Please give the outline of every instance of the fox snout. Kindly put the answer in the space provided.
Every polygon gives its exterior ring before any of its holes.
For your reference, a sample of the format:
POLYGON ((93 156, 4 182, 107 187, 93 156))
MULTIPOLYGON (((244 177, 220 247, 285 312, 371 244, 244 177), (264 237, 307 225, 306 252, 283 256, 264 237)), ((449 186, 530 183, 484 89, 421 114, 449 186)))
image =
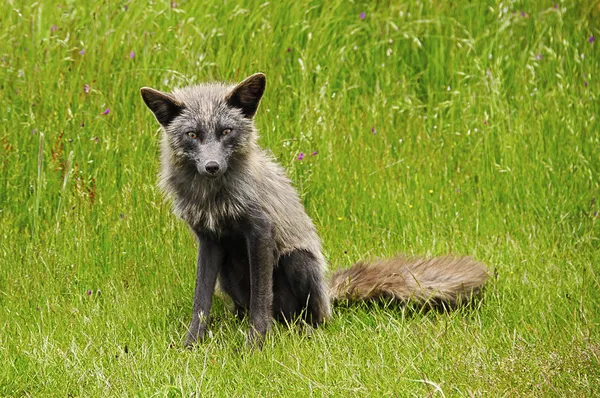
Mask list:
POLYGON ((225 172, 227 167, 225 163, 217 160, 205 160, 203 161, 196 161, 196 167, 199 174, 211 178, 216 178, 222 176, 225 172))
POLYGON ((221 143, 212 141, 204 144, 199 144, 194 151, 196 152, 194 157, 196 168, 199 174, 211 178, 216 178, 222 176, 227 169, 227 164, 230 154, 227 150, 221 143))

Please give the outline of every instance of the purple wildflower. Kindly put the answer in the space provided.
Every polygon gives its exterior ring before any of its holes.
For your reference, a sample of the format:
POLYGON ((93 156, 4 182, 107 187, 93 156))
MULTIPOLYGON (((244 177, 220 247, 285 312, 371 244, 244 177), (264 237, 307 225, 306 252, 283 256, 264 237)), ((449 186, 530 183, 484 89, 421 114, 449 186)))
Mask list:
POLYGON ((372 134, 376 134, 376 130, 374 126, 371 128, 372 134))
POLYGON ((84 84, 84 87, 83 88, 85 93, 89 93, 90 89, 90 86, 88 84, 84 84))
POLYGON ((128 5, 125 5, 124 8, 125 11, 128 11, 129 8, 128 5))
POLYGON ((304 153, 300 152, 301 153, 297 156, 299 157, 296 159, 300 161, 303 160, 304 156, 305 156, 304 153))
POLYGON ((590 43, 594 43, 595 39, 593 35, 589 37, 588 42, 590 43))
POLYGON ((80 55, 84 55, 85 53, 85 49, 81 49, 79 52, 80 55))
POLYGON ((541 60, 543 59, 543 55, 542 54, 538 54, 536 55, 535 56, 535 60, 541 60))
POLYGON ((50 29, 51 31, 52 32, 56 32, 54 31, 58 30, 58 26, 55 24, 53 24, 50 29))
POLYGON ((312 154, 312 156, 314 156, 318 154, 318 151, 314 151, 312 154))
POLYGON ((108 115, 110 113, 110 109, 109 108, 105 108, 107 109, 103 112, 102 111, 102 115, 108 115))
POLYGON ((92 294, 92 290, 88 290, 87 293, 88 297, 89 296, 92 294))
POLYGON ((559 6, 558 3, 554 5, 554 9, 558 9, 559 6))
POLYGON ((359 16, 361 20, 364 20, 366 18, 366 14, 365 12, 361 12, 359 16))
POLYGON ((131 51, 129 55, 130 59, 133 59, 135 56, 135 52, 133 51, 131 51))

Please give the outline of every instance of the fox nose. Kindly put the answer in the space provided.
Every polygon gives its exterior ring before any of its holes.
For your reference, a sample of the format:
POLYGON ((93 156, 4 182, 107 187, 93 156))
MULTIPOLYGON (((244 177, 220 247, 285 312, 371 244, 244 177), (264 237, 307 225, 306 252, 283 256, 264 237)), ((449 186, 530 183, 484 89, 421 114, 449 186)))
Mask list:
POLYGON ((210 161, 205 164, 205 170, 210 174, 214 174, 218 172, 220 168, 218 163, 214 161, 210 161))

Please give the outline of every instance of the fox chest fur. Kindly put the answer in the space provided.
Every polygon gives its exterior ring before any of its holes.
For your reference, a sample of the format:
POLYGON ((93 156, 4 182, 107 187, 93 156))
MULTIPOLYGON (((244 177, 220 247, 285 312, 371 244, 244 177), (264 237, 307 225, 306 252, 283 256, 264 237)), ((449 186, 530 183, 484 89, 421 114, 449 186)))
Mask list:
POLYGON ((221 235, 231 229, 231 226, 241 221, 249 211, 250 203, 257 201, 251 187, 246 187, 238 183, 234 184, 228 184, 226 175, 218 181, 208 180, 200 176, 193 170, 173 170, 171 163, 164 163, 162 169, 160 185, 167 194, 172 197, 174 213, 187 222, 192 229, 216 235, 221 235))

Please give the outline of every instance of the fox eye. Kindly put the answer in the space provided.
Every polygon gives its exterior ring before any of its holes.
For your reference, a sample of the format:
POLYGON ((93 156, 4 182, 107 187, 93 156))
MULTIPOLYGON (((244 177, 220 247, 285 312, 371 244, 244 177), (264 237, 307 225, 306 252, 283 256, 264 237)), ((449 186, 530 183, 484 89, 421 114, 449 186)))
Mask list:
POLYGON ((225 129, 222 131, 222 135, 225 136, 231 133, 232 130, 230 129, 225 129))
POLYGON ((186 133, 190 138, 195 139, 197 138, 197 134, 195 132, 191 131, 186 133))

